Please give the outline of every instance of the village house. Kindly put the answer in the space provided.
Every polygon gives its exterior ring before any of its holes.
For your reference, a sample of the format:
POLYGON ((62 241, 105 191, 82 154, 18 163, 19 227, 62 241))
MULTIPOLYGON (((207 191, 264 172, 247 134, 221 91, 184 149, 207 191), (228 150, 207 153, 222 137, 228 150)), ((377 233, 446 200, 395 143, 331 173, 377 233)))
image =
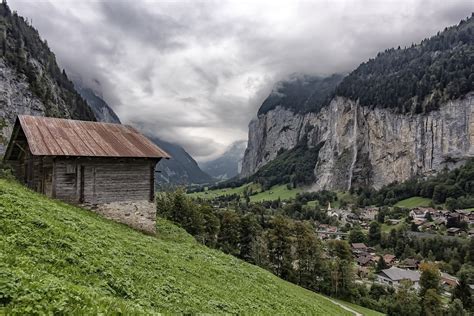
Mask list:
POLYGON ((459 284, 458 278, 447 273, 441 272, 441 284, 443 288, 447 291, 455 287, 459 284))
POLYGON ((363 210, 360 216, 360 217, 362 220, 371 222, 371 221, 375 220, 376 217, 378 213, 378 208, 367 208, 363 210))
POLYGON ((154 202, 154 182, 155 166, 162 159, 171 157, 134 128, 126 125, 30 116, 19 116, 16 121, 10 141, 7 147, 4 159, 13 169, 14 176, 28 187, 47 196, 75 204, 83 204, 91 206, 120 202, 154 202))
POLYGON ((414 208, 409 212, 409 216, 413 218, 414 220, 417 219, 424 219, 429 212, 429 209, 421 208, 414 208))
POLYGON ((387 219, 386 222, 387 224, 392 225, 397 225, 402 221, 399 219, 387 219))
POLYGON ((474 213, 472 210, 468 216, 468 224, 470 225, 474 225, 474 213))
POLYGON ((371 264, 372 262, 372 257, 369 253, 369 255, 363 255, 356 257, 356 259, 355 260, 358 266, 365 267, 371 264))
POLYGON ((358 253, 367 252, 368 248, 364 243, 353 243, 351 244, 352 252, 354 253, 358 253))
POLYGON ((417 260, 413 258, 408 258, 404 260, 397 265, 399 268, 404 269, 417 270, 420 262, 417 260))
POLYGON ((436 224, 433 222, 425 222, 425 223, 421 225, 422 230, 425 231, 429 231, 436 230, 437 228, 436 224))
POLYGON ((446 230, 448 236, 454 236, 458 235, 462 232, 460 228, 452 227, 450 228, 448 228, 447 231, 446 230))
POLYGON ((381 284, 388 285, 395 287, 399 287, 403 280, 408 280, 412 282, 415 289, 419 289, 420 272, 416 271, 401 269, 397 267, 391 267, 391 268, 383 270, 377 274, 377 282, 381 284))
POLYGON ((383 255, 383 257, 384 262, 388 265, 391 265, 395 263, 396 256, 391 254, 387 254, 383 255))
POLYGON ((424 218, 416 218, 412 220, 412 222, 414 225, 419 226, 425 223, 426 222, 428 221, 424 218))
POLYGON ((446 217, 442 216, 443 217, 436 218, 434 221, 435 224, 439 226, 444 225, 444 227, 447 223, 447 221, 446 217))

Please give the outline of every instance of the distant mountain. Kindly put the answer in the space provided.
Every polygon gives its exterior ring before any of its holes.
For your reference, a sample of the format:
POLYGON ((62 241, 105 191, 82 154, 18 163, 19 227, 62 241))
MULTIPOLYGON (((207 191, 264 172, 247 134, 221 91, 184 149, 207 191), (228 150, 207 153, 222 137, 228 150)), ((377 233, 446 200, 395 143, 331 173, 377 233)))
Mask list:
MULTIPOLYGON (((162 160, 157 166, 155 179, 157 186, 169 185, 183 185, 208 183, 214 181, 211 177, 200 169, 197 163, 182 147, 162 140, 158 138, 151 138, 158 146, 170 154, 172 158, 168 160, 162 160)), ((97 120, 104 122, 120 123, 120 119, 103 99, 95 92, 90 88, 85 86, 80 79, 75 79, 75 87, 93 110, 97 120)))
POLYGON ((271 93, 263 103, 258 111, 258 115, 265 114, 279 106, 290 110, 296 113, 318 112, 321 107, 326 104, 333 94, 337 85, 343 80, 343 75, 337 74, 328 77, 312 76, 301 74, 295 74, 288 79, 277 83, 271 93))
POLYGON ((178 185, 201 184, 214 182, 213 178, 201 170, 197 163, 181 146, 167 142, 158 138, 151 138, 157 145, 173 157, 168 160, 162 160, 158 165, 156 171, 156 183, 158 186, 163 185, 178 185))
POLYGON ((229 146, 227 150, 219 157, 211 161, 205 162, 200 164, 202 170, 218 180, 226 180, 234 177, 238 175, 240 171, 242 161, 247 144, 247 141, 242 140, 235 142, 229 146))
POLYGON ((74 86, 81 96, 85 99, 92 110, 93 110, 94 114, 98 121, 112 123, 121 123, 119 118, 110 106, 95 92, 91 88, 84 86, 82 80, 78 79, 73 79, 74 86))

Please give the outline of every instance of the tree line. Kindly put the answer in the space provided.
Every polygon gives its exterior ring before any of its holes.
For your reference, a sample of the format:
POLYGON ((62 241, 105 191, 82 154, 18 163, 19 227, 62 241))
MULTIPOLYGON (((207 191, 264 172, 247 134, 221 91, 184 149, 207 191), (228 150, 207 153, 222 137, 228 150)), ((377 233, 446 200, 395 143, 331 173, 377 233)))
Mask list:
POLYGON ((462 166, 453 170, 444 170, 440 172, 435 176, 426 178, 416 178, 400 183, 393 183, 386 186, 377 191, 369 188, 361 188, 351 189, 351 193, 358 195, 357 204, 362 207, 370 205, 384 206, 385 205, 392 205, 399 201, 410 197, 417 196, 425 197, 431 199, 436 204, 445 204, 447 208, 452 210, 457 209, 474 207, 474 159, 470 159, 462 166))
MULTIPOLYGON (((395 295, 392 289, 374 283, 369 287, 355 283, 355 266, 350 247, 347 241, 337 240, 321 241, 315 232, 314 220, 291 219, 288 215, 297 217, 304 213, 300 212, 296 202, 283 206, 279 212, 269 210, 258 204, 242 209, 238 208, 234 210, 215 208, 203 200, 198 201, 188 198, 182 189, 172 192, 157 194, 157 214, 178 224, 203 244, 220 250, 271 271, 277 276, 311 290, 350 301, 393 315, 431 315, 418 308, 420 304, 419 296, 412 289, 407 288, 395 295)), ((375 225, 369 229, 368 237, 371 244, 380 243, 384 238, 379 228, 375 225)), ((438 300, 437 294, 430 291, 428 298, 438 300)), ((447 315, 452 315, 443 307, 439 307, 447 315)), ((467 306, 461 302, 459 306, 462 310, 467 306)), ((454 300, 450 305, 460 302, 454 300)), ((309 209, 306 205, 303 209, 309 209)))
POLYGON ((392 108, 401 113, 424 113, 438 109, 441 104, 449 100, 460 98, 473 89, 474 73, 474 18, 471 16, 457 25, 446 29, 434 36, 424 40, 418 45, 412 45, 407 48, 388 49, 361 65, 347 76, 336 88, 335 95, 342 96, 357 100, 362 106, 392 108))

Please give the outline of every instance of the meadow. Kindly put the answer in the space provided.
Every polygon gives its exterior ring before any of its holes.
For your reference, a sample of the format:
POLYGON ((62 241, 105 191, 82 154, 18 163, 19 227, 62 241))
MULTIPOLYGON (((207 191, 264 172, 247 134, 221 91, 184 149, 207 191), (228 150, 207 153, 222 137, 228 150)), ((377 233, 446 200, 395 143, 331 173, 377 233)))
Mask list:
POLYGON ((220 313, 346 315, 351 314, 320 295, 282 280, 267 271, 220 252, 201 245, 183 230, 163 219, 158 219, 156 236, 145 235, 126 226, 104 219, 90 211, 52 200, 31 191, 14 182, 0 179, 0 314, 99 314, 220 313))

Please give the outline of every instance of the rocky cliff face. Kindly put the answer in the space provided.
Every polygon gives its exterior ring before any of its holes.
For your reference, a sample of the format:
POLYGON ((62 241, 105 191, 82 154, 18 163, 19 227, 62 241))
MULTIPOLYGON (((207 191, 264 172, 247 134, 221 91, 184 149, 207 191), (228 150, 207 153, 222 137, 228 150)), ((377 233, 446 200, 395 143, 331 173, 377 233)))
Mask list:
POLYGON ((441 106, 439 110, 423 114, 397 114, 393 109, 364 107, 347 98, 336 97, 318 113, 296 114, 290 110, 279 107, 260 116, 249 124, 249 140, 243 163, 241 176, 245 177, 251 175, 264 165, 276 157, 280 149, 291 149, 306 137, 308 146, 312 147, 324 142, 317 159, 314 163, 315 182, 312 189, 332 189, 345 190, 358 185, 367 185, 377 188, 395 181, 402 181, 416 175, 429 175, 446 167, 450 168, 462 163, 466 159, 474 156, 474 93, 469 93, 463 98, 447 102, 441 106))
MULTIPOLYGON (((52 80, 48 78, 44 80, 44 84, 47 85, 54 101, 45 106, 44 102, 33 93, 25 75, 20 73, 6 64, 4 60, 0 57, 0 155, 4 153, 14 125, 17 116, 23 114, 43 116, 53 116, 65 118, 82 119, 96 119, 92 114, 85 116, 78 116, 73 113, 70 106, 67 101, 60 97, 59 88, 52 80)), ((41 65, 37 64, 38 71, 42 71, 41 65)), ((35 60, 30 61, 33 68, 35 60)))
POLYGON ((32 93, 26 80, 25 76, 20 75, 13 69, 5 65, 4 61, 0 58, 0 154, 3 154, 8 141, 11 134, 16 117, 20 114, 39 115, 44 115, 46 111, 44 104, 32 93))
POLYGON ((46 42, 41 39, 39 34, 30 23, 10 10, 6 2, 1 2, 0 7, 0 41, 2 49, 0 51, 0 156, 4 153, 6 145, 9 139, 17 115, 26 114, 86 120, 96 120, 92 110, 76 91, 72 83, 67 76, 64 70, 60 70, 54 55, 49 48, 46 42))
POLYGON ((272 184, 303 177, 306 183, 311 182, 314 190, 323 189, 347 190, 355 186, 370 186, 377 188, 395 181, 402 181, 418 175, 430 175, 446 167, 451 168, 474 156, 474 63, 471 57, 474 53, 474 15, 417 44, 406 48, 388 49, 360 65, 343 79, 333 76, 331 80, 305 76, 279 84, 261 106, 257 118, 250 123, 248 147, 244 157, 241 176, 246 177, 254 174, 280 153, 287 151, 295 158, 296 149, 304 147, 319 149, 314 158, 314 178, 307 157, 297 153, 301 160, 287 160, 284 155, 255 175, 256 180, 272 184), (297 173, 290 164, 304 165, 303 175, 297 173), (284 171, 286 178, 277 172, 281 166, 284 171))
POLYGON ((74 80, 74 86, 77 91, 87 103, 92 110, 97 120, 101 122, 114 123, 120 124, 121 122, 117 114, 113 110, 103 99, 100 93, 93 90, 85 85, 79 76, 78 78, 74 80))

